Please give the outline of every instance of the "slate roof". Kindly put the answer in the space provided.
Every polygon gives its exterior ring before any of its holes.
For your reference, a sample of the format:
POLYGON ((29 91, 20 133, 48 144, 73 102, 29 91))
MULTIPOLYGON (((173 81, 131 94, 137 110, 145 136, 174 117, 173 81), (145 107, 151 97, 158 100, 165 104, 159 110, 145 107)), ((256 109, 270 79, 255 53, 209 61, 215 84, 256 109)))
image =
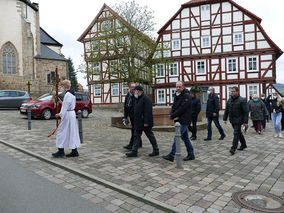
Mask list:
POLYGON ((30 6, 33 10, 38 11, 38 8, 36 3, 33 3, 29 0, 19 0, 30 6))
POLYGON ((36 55, 35 58, 38 59, 45 59, 54 60, 67 61, 67 59, 57 53, 49 48, 43 44, 41 42, 40 50, 41 48, 41 53, 36 55))
POLYGON ((40 42, 43 44, 49 45, 58 46, 62 47, 63 45, 57 41, 52 37, 45 31, 41 28, 40 29, 40 42))

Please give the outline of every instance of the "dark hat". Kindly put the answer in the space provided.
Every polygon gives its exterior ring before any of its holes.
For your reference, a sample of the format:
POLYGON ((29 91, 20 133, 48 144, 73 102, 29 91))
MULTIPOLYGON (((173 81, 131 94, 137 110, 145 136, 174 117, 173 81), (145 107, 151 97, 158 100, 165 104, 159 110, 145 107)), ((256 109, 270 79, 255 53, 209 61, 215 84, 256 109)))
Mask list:
POLYGON ((192 94, 196 94, 196 90, 195 89, 191 89, 190 92, 192 94))
POLYGON ((134 89, 134 90, 143 91, 143 87, 141 85, 137 85, 134 89))

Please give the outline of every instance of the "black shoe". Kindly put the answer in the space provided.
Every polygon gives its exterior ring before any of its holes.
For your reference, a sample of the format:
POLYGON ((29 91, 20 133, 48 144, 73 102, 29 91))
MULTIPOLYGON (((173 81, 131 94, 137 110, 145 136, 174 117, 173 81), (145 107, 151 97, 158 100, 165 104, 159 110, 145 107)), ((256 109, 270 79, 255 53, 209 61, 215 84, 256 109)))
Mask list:
POLYGON ((55 158, 63 158, 65 155, 65 153, 61 151, 59 151, 55 153, 52 153, 52 156, 55 158))
POLYGON ((79 155, 79 153, 77 152, 73 152, 72 150, 72 152, 66 155, 66 157, 78 157, 79 155))
POLYGON ((193 136, 189 139, 194 140, 198 139, 196 138, 198 137, 193 137, 193 136))
POLYGON ((231 155, 234 155, 235 154, 235 150, 231 149, 230 151, 231 155))
POLYGON ((174 161, 174 157, 170 155, 165 155, 167 156, 163 156, 162 158, 169 161, 173 162, 174 161))
POLYGON ((221 138, 220 136, 219 140, 223 140, 226 136, 227 135, 221 135, 221 138))
POLYGON ((129 152, 127 152, 126 155, 128 157, 137 157, 137 152, 133 151, 129 152))
POLYGON ((210 138, 205 138, 204 141, 209 141, 213 139, 210 138))
POLYGON ((240 148, 236 149, 242 151, 248 147, 246 146, 240 146, 240 148))
POLYGON ((195 158, 195 156, 193 155, 189 155, 186 157, 182 159, 185 161, 194 160, 195 158))
POLYGON ((132 148, 132 146, 131 145, 128 145, 123 147, 125 149, 131 150, 132 148))
POLYGON ((159 154, 159 151, 154 151, 148 155, 151 157, 160 155, 159 154))

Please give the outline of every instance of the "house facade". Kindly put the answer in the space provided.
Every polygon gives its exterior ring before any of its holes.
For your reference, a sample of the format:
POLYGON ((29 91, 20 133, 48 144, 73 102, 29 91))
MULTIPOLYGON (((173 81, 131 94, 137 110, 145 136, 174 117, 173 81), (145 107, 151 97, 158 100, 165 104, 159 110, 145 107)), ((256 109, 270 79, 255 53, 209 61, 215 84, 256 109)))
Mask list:
POLYGON ((67 77, 67 61, 61 53, 62 44, 59 43, 40 27, 39 18, 39 7, 37 3, 32 3, 28 0, 0 0, 0 27, 0 89, 7 89, 28 90, 28 81, 30 84, 30 93, 35 96, 51 91, 56 67, 58 68, 60 77, 67 77))
POLYGON ((147 94, 151 93, 151 87, 147 86, 145 79, 153 79, 149 76, 152 71, 150 66, 145 65, 153 52, 153 47, 157 46, 149 37, 138 31, 128 23, 108 6, 104 4, 100 11, 85 31, 79 38, 78 41, 83 43, 84 47, 84 58, 86 63, 87 77, 91 99, 93 104, 119 104, 124 102, 124 99, 128 92, 128 83, 133 79, 139 79, 140 83, 144 85, 147 94))
POLYGON ((157 41, 158 45, 162 47, 162 51, 157 51, 154 56, 154 60, 163 59, 169 59, 170 63, 158 63, 153 67, 156 73, 153 89, 155 98, 156 105, 169 105, 173 100, 173 95, 175 91, 175 85, 176 81, 180 80, 185 82, 186 87, 197 85, 202 89, 202 101, 205 105, 207 96, 206 92, 209 86, 213 86, 220 99, 220 107, 224 109, 232 87, 237 85, 240 89, 240 95, 248 99, 253 94, 261 94, 271 90, 271 86, 276 82, 276 61, 283 53, 279 47, 272 41, 261 26, 261 19, 231 0, 192 0, 182 5, 174 15, 158 32, 159 35, 157 41))

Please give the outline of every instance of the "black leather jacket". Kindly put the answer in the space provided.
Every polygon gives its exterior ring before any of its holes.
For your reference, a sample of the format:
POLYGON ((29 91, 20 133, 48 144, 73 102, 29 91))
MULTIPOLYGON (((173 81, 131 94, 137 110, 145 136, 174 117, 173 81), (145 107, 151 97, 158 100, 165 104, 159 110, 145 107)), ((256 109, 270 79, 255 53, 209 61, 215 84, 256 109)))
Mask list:
POLYGON ((243 97, 239 96, 238 96, 234 98, 232 97, 230 98, 227 103, 226 108, 223 119, 226 122, 229 115, 229 119, 232 124, 247 124, 248 122, 248 106, 246 101, 243 97))

